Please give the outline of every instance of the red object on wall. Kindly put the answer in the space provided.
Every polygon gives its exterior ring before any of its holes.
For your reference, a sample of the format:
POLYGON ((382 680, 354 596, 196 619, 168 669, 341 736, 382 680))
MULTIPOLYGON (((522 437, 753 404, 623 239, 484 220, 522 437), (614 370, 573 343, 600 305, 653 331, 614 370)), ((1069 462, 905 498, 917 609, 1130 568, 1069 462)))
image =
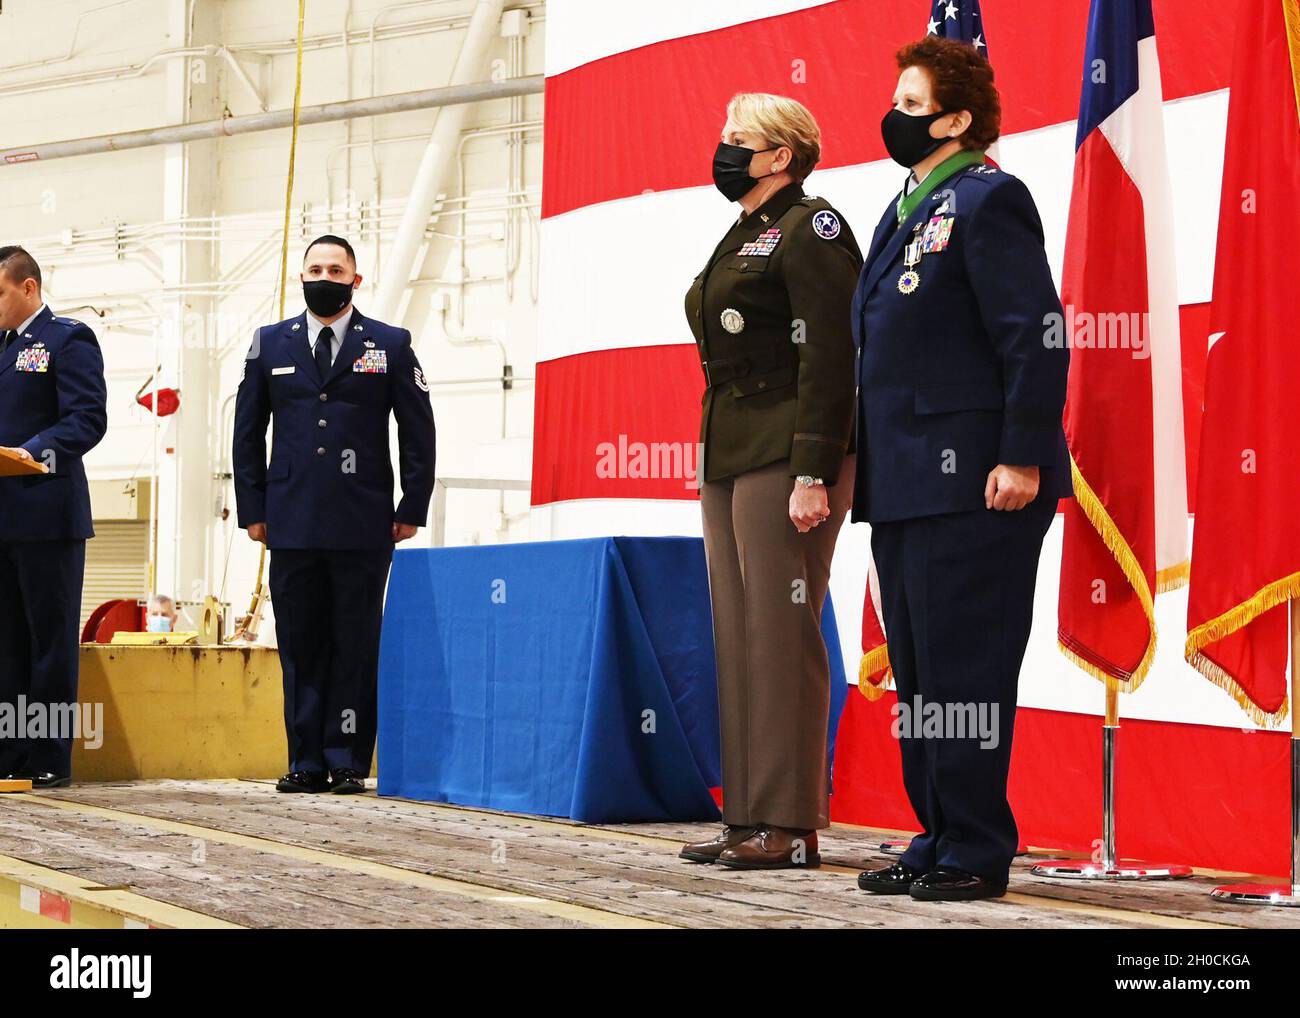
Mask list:
POLYGON ((132 599, 120 599, 106 602, 97 607, 86 621, 81 637, 81 643, 110 643, 115 632, 140 632, 145 630, 145 608, 132 599))
MULTIPOLYGON (((162 417, 170 416, 178 410, 180 403, 180 396, 178 390, 170 388, 161 388, 157 390, 158 396, 158 407, 157 416, 162 417)), ((137 403, 149 410, 153 409, 153 390, 136 395, 137 403)))

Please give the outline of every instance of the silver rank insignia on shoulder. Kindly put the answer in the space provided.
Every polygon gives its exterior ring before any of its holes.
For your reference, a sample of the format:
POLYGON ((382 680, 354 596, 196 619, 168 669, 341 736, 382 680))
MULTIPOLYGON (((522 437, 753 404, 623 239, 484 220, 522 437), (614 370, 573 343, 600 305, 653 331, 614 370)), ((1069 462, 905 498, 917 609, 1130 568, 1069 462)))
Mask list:
POLYGON ((429 392, 429 386, 421 370, 418 366, 414 368, 414 379, 415 383, 420 390, 425 392, 429 392))
POLYGON ((829 210, 821 210, 812 217, 812 225, 815 233, 824 240, 833 240, 841 233, 841 224, 837 215, 829 210))
POLYGON ((721 315, 721 324, 726 331, 731 334, 738 334, 743 331, 745 324, 743 316, 739 311, 733 308, 726 308, 721 315))

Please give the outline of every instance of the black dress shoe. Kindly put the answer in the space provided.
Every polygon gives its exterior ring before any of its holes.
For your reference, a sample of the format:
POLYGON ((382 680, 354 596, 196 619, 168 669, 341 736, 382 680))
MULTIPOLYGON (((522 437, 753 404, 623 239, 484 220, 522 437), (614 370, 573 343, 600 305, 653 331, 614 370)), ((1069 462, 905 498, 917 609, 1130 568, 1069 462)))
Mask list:
POLYGON ((15 773, 4 776, 6 780, 27 780, 31 781, 33 789, 44 788, 55 788, 68 786, 70 782, 70 776, 56 774, 52 772, 42 772, 38 773, 15 773))
POLYGON ((295 793, 316 793, 328 791, 330 787, 326 774, 322 772, 304 771, 293 771, 283 776, 276 784, 277 791, 295 793))
POLYGON ((335 794, 357 794, 365 791, 364 776, 360 771, 346 768, 332 771, 330 775, 329 790, 335 794))
POLYGON ((1006 881, 998 882, 959 870, 941 867, 926 873, 912 883, 910 893, 913 899, 928 901, 965 901, 1004 896, 1007 886, 1006 881))
POLYGON ((860 874, 857 881, 860 889, 877 894, 907 894, 913 882, 922 875, 920 871, 914 870, 900 862, 896 862, 888 867, 864 872, 860 874))

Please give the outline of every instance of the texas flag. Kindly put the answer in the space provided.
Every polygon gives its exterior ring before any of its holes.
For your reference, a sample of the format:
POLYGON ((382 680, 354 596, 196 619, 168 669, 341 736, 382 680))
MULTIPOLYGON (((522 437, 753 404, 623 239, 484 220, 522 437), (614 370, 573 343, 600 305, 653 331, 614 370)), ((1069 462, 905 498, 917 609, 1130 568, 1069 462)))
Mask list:
POLYGON ((1086 46, 1072 194, 1062 277, 1065 320, 1055 331, 1069 339, 1072 353, 1065 422, 1076 498, 1066 502, 1057 634, 1062 651, 1077 665, 1119 691, 1137 690, 1152 665, 1156 643, 1153 596, 1186 583, 1188 526, 1180 344, 1170 179, 1166 154, 1160 73, 1151 0, 1092 0, 1086 46))

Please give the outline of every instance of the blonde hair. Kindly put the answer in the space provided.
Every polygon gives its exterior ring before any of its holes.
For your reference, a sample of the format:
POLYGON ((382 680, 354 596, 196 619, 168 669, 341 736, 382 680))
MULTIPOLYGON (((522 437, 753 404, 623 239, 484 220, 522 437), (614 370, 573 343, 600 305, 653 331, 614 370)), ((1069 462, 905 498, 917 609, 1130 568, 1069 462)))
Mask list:
POLYGON ((800 103, 787 97, 764 93, 740 93, 733 97, 727 107, 727 119, 742 131, 759 135, 770 145, 789 147, 794 154, 788 171, 796 181, 801 182, 810 174, 820 159, 821 151, 820 130, 812 114, 800 103))

